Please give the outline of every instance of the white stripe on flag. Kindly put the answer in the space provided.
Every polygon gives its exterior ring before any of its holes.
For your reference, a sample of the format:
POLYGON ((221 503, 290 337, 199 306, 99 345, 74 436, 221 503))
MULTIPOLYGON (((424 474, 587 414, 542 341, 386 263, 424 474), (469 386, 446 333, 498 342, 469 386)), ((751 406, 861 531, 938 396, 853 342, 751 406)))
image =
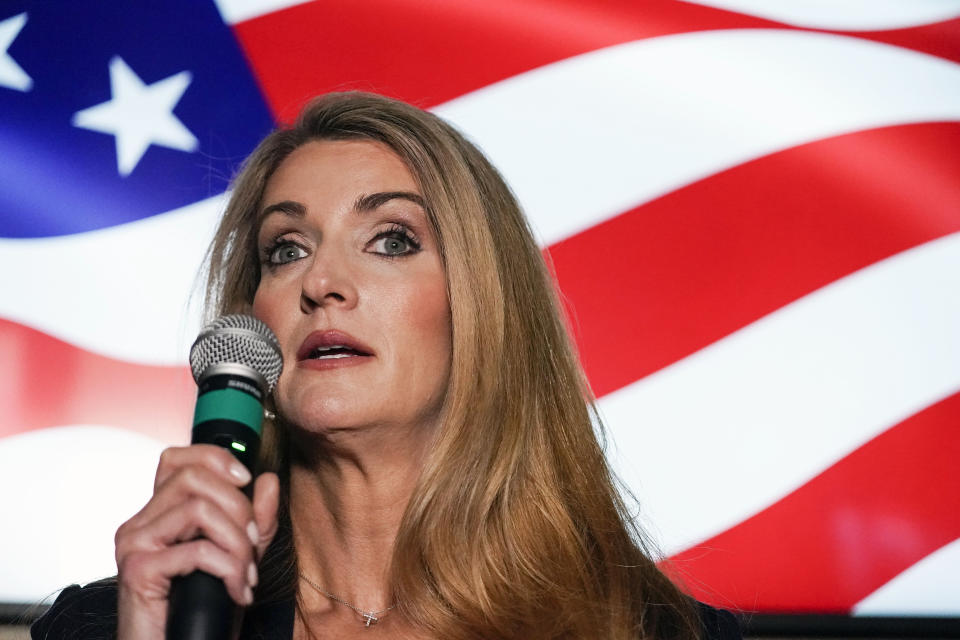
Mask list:
POLYGON ((225 23, 234 24, 310 1, 311 0, 214 0, 225 23))
POLYGON ((960 389, 960 232, 891 257, 835 282, 775 312, 671 366, 599 400, 600 409, 618 450, 610 453, 618 472, 638 497, 645 519, 652 522, 665 552, 673 553, 722 531, 765 508, 883 430, 960 389))
POLYGON ((960 16, 960 0, 778 0, 774 3, 767 0, 685 0, 688 2, 727 10, 772 20, 791 25, 812 28, 851 31, 866 31, 908 28, 950 19, 960 16))
POLYGON ((113 540, 116 529, 143 506, 152 493, 153 479, 163 444, 144 436, 123 429, 91 426, 65 426, 60 428, 45 429, 0 439, 0 512, 5 522, 14 526, 4 526, 4 542, 8 551, 0 555, 0 602, 36 602, 70 584, 116 575, 113 540))
POLYGON ((188 349, 199 329, 202 295, 198 293, 189 309, 190 295, 225 200, 221 195, 178 210, 110 228, 66 236, 32 239, 0 239, 0 273, 4 273, 4 294, 0 299, 0 317, 19 322, 91 351, 119 359, 148 364, 185 365, 188 349))
MULTIPOLYGON (((957 616, 957 603, 960 592, 960 538, 933 553, 912 566, 856 605, 853 614, 858 615, 953 616, 957 616)), ((943 508, 957 508, 947 503, 954 497, 948 496, 943 508)))
POLYGON ((677 188, 763 155, 822 138, 893 124, 960 120, 960 65, 913 51, 850 37, 779 30, 726 30, 668 36, 624 44, 578 56, 510 78, 437 107, 434 111, 454 123, 485 150, 516 192, 543 244, 551 244, 677 188))

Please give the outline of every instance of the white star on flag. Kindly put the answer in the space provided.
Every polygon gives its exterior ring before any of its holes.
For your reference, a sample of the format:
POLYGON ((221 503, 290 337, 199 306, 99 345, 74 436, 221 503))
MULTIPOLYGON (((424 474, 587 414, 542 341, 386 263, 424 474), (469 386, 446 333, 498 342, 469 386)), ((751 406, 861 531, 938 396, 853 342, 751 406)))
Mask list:
POLYGON ((33 82, 29 75, 15 62, 8 52, 10 47, 26 23, 27 19, 27 13, 21 13, 0 22, 0 87, 8 88, 23 91, 29 91, 32 87, 33 82))
POLYGON ((109 63, 112 99, 77 112, 71 121, 75 126, 113 135, 116 139, 118 170, 121 176, 128 176, 134 169, 151 144, 189 152, 196 150, 199 141, 172 112, 192 80, 190 71, 183 71, 149 85, 145 84, 119 56, 114 56, 109 63))

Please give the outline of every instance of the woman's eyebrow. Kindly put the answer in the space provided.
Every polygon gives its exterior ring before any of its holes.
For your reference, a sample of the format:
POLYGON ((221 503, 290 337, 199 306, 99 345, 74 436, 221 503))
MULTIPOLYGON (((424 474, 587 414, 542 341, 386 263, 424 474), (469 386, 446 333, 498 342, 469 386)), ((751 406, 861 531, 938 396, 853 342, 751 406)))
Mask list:
POLYGON ((354 210, 359 213, 365 213, 376 209, 392 199, 402 199, 410 201, 416 204, 425 210, 426 209, 424 199, 418 193, 399 191, 391 191, 389 192, 381 192, 370 194, 365 194, 358 197, 354 204, 354 210))
POLYGON ((259 220, 262 221, 270 214, 277 212, 296 217, 301 218, 306 215, 306 207, 299 202, 286 200, 269 205, 262 210, 259 216, 259 220))

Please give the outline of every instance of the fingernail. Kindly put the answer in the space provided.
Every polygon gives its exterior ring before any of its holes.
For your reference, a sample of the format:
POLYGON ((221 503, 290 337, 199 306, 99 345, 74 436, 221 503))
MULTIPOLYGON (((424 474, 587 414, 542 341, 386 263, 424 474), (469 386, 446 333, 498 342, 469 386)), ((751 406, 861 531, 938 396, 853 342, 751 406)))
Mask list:
POLYGON ((251 588, 247 585, 244 592, 244 600, 246 605, 252 604, 253 600, 253 593, 251 588))
POLYGON ((245 485, 252 479, 250 472, 240 463, 231 464, 229 471, 238 481, 245 485))
POLYGON ((252 587, 256 586, 258 581, 258 575, 257 570, 255 564, 251 563, 248 567, 248 575, 247 575, 249 586, 252 587))
POLYGON ((256 545, 260 542, 260 537, 258 528, 255 522, 251 521, 248 525, 246 530, 251 541, 252 545, 256 545))

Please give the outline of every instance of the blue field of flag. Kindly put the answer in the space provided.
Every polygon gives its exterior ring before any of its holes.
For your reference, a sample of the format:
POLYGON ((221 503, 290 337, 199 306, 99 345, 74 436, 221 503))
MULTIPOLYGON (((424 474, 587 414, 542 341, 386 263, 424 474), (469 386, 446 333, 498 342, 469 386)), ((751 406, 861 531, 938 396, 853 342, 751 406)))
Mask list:
POLYGON ((116 225, 168 211, 223 192, 239 164, 274 123, 239 45, 211 1, 174 0, 138 2, 17 0, 0 4, 0 237, 20 238, 69 234, 116 225))

